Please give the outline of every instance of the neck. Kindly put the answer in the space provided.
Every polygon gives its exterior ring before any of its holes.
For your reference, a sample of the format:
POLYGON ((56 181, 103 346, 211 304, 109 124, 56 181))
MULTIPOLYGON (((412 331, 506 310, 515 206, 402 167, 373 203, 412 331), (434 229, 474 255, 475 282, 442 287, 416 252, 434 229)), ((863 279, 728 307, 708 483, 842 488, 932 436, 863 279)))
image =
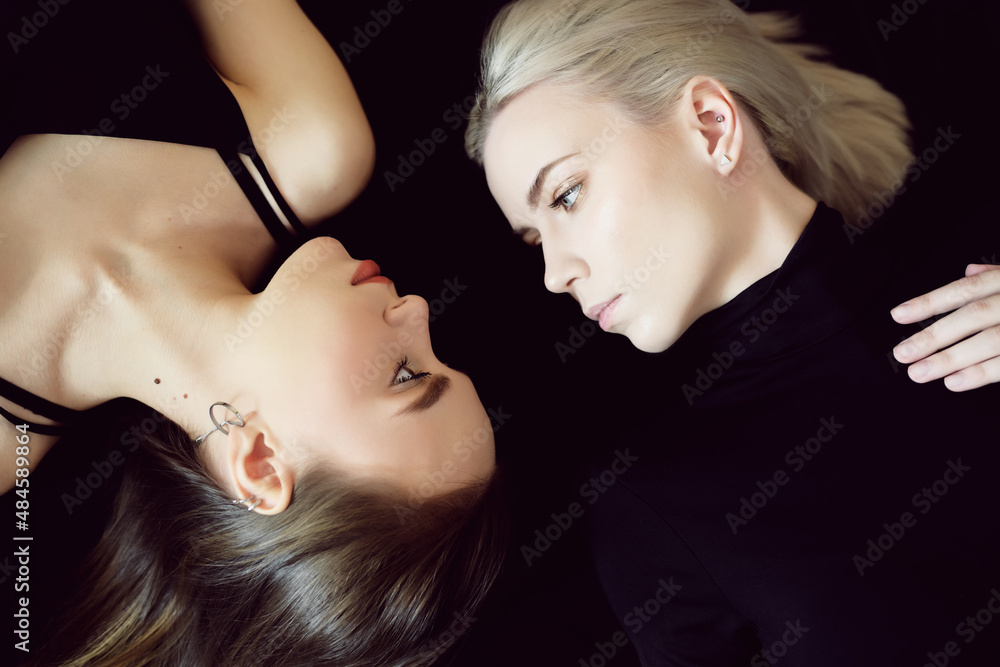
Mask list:
POLYGON ((802 233, 816 209, 817 202, 788 181, 772 162, 768 161, 739 189, 726 205, 726 219, 732 222, 722 230, 728 240, 729 256, 720 265, 730 267, 719 282, 718 305, 727 303, 752 284, 780 267, 802 233))
POLYGON ((237 382, 233 376, 241 361, 230 336, 239 337, 241 320, 254 299, 240 274, 250 270, 237 263, 222 262, 208 250, 170 256, 158 251, 135 252, 128 263, 134 269, 123 279, 119 278, 118 292, 92 327, 83 332, 75 355, 71 349, 61 374, 67 403, 85 407, 126 395, 152 407, 196 437, 213 428, 207 411, 211 403, 239 401, 237 382))

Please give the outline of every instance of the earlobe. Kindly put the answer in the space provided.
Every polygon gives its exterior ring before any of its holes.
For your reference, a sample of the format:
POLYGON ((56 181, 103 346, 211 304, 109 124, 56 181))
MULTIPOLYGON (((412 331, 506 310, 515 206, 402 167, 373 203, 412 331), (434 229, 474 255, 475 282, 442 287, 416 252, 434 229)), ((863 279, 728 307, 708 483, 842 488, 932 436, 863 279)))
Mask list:
POLYGON ((229 457, 230 471, 239 499, 254 498, 249 502, 244 502, 245 506, 260 514, 273 515, 284 511, 290 504, 295 477, 295 473, 282 448, 271 442, 262 430, 250 428, 239 429, 229 457))

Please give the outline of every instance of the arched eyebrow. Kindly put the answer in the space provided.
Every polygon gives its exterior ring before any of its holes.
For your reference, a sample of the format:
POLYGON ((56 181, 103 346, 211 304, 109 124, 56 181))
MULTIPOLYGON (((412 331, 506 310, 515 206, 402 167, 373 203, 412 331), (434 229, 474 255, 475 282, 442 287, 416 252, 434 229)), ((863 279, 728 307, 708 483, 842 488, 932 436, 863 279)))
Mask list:
POLYGON ((426 381, 426 387, 421 394, 413 401, 393 416, 399 416, 427 410, 439 401, 451 385, 450 377, 446 375, 433 375, 426 381))
POLYGON ((581 153, 577 152, 560 157, 544 166, 540 169, 527 195, 526 200, 531 209, 537 209, 542 187, 550 171, 556 166, 565 160, 580 154, 581 153))

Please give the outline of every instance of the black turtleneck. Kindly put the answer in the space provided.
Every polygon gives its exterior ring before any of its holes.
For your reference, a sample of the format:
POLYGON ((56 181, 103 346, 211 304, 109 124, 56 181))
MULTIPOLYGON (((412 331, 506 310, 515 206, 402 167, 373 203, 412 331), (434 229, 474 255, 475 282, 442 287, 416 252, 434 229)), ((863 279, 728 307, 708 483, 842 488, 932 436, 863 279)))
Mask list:
MULTIPOLYGON (((919 280, 921 266, 899 248, 900 229, 849 231, 839 213, 821 204, 782 266, 722 307, 701 317, 665 355, 673 372, 661 377, 664 408, 622 443, 635 462, 593 503, 591 549, 607 596, 646 665, 968 665, 995 664, 1000 638, 1000 386, 954 395, 937 382, 918 386, 890 354, 905 332, 889 317, 889 308, 928 287, 919 280)), ((943 225, 930 244, 934 265, 943 267, 951 225, 943 225)), ((995 230, 992 248, 981 244, 972 262, 997 250, 995 230)))

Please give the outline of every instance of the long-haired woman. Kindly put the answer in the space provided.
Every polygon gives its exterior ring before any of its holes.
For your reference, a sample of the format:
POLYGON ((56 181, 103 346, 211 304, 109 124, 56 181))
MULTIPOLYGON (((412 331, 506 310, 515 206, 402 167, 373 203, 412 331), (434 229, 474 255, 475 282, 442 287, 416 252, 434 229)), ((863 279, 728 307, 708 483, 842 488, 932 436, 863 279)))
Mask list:
MULTIPOLYGON (((428 664, 455 640, 496 575, 504 548, 491 423, 468 377, 441 364, 432 351, 427 326, 428 304, 418 296, 400 297, 374 262, 354 260, 339 242, 326 236, 306 241, 309 227, 344 208, 365 186, 374 163, 372 135, 351 83, 330 46, 292 0, 239 3, 238 8, 194 0, 188 3, 210 62, 239 105, 250 140, 227 150, 117 137, 32 133, 16 140, 0 159, 0 198, 3 202, 0 373, 5 443, 4 486, 30 493, 29 471, 84 411, 123 396, 159 410, 159 420, 141 412, 125 434, 130 453, 110 523, 87 568, 88 578, 37 659, 46 665, 313 665, 428 664), (277 248, 291 253, 260 293, 251 291, 277 248)), ((147 93, 171 74, 152 66, 142 73, 147 93)))

